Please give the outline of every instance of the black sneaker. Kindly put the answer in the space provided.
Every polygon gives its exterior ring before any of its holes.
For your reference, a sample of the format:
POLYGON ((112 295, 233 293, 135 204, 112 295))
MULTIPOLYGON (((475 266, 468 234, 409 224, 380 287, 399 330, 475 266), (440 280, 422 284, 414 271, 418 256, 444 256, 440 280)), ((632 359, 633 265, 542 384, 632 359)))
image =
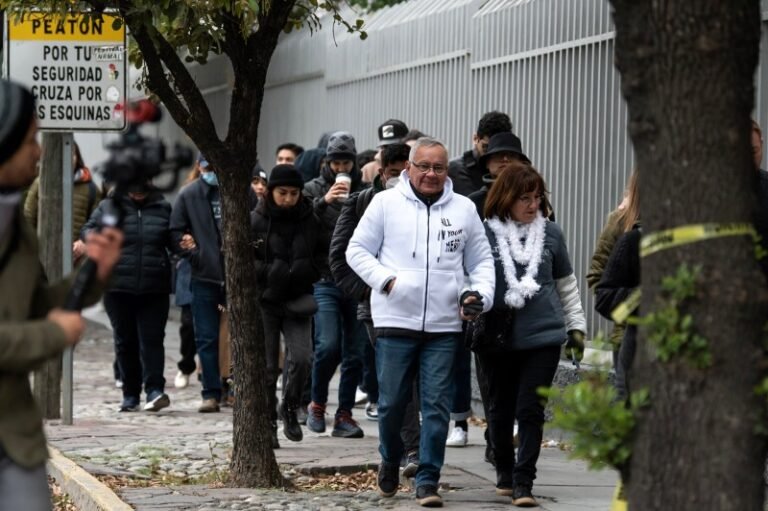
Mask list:
POLYGON ((433 485, 422 485, 417 487, 416 492, 416 497, 418 504, 424 507, 443 507, 443 500, 437 491, 437 487, 433 485))
POLYGON ((363 430, 359 427, 358 423, 353 419, 351 413, 345 410, 339 410, 336 415, 334 423, 334 427, 331 434, 333 437, 350 438, 362 438, 364 434, 363 430))
POLYGON ((296 415, 296 409, 283 400, 279 407, 279 412, 283 425, 283 431, 286 437, 291 441, 298 442, 303 439, 303 433, 301 427, 298 423, 296 415))
POLYGON ((407 453, 405 465, 403 469, 403 476, 407 478, 411 478, 415 476, 418 470, 419 466, 419 460, 418 451, 414 450, 407 453))
POLYGON ((119 409, 120 412, 134 412, 140 410, 140 398, 137 396, 125 396, 119 409))
POLYGON ((539 505, 532 494, 532 486, 519 484, 515 486, 512 495, 512 504, 519 507, 535 507, 539 505))
POLYGON ((170 401, 169 396, 161 391, 152 391, 147 397, 147 402, 143 409, 147 411, 155 412, 167 407, 170 405, 170 401))
POLYGON ((270 432, 270 440, 272 443, 272 449, 279 449, 280 447, 280 442, 277 438, 277 422, 273 422, 271 425, 270 432))
POLYGON ((399 467, 395 464, 390 464, 383 462, 380 463, 378 471, 377 478, 379 493, 382 497, 388 498, 394 496, 397 492, 399 484, 399 467))

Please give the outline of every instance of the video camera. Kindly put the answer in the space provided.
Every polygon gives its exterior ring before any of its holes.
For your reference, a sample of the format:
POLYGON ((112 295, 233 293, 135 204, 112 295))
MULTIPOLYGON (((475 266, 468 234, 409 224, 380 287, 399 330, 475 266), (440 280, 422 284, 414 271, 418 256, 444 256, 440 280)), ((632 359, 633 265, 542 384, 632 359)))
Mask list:
POLYGON ((178 184, 180 172, 192 165, 194 161, 194 154, 192 149, 177 142, 170 153, 170 157, 167 157, 165 145, 162 140, 144 137, 139 132, 139 126, 146 123, 158 123, 161 117, 161 110, 147 99, 132 103, 127 109, 126 116, 130 128, 118 139, 107 146, 110 156, 100 169, 106 181, 115 184, 118 189, 124 190, 143 186, 148 182, 161 175, 170 174, 172 180, 163 186, 154 186, 159 190, 165 192, 174 190, 178 184))

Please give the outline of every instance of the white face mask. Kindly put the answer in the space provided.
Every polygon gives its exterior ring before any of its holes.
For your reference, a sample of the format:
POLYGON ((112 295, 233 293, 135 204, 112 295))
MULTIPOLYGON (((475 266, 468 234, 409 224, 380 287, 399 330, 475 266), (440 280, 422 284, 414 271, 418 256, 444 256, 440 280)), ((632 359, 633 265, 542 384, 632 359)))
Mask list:
POLYGON ((386 181, 385 189, 391 189, 396 187, 397 186, 399 182, 399 178, 391 178, 386 181))
POLYGON ((3 240, 6 236, 10 228, 15 217, 17 207, 21 199, 21 192, 8 194, 0 194, 0 240, 3 240))

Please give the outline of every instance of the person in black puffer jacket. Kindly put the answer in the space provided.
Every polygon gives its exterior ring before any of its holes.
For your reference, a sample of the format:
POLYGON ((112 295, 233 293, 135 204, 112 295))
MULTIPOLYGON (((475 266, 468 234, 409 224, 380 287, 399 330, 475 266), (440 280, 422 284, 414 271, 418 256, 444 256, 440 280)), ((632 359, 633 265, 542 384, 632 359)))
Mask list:
MULTIPOLYGON (((612 320, 612 312, 629 297, 633 290, 640 286, 640 242, 642 233, 638 223, 631 230, 621 235, 615 244, 595 291, 595 308, 597 312, 607 319, 612 320)), ((629 373, 636 349, 637 325, 629 324, 625 330, 620 346, 616 368, 616 387, 620 398, 624 399, 628 396, 629 388, 629 373)), ((636 309, 631 315, 637 316, 636 309)))
POLYGON ((147 400, 144 411, 157 411, 170 405, 169 397, 164 393, 165 381, 163 375, 165 355, 164 350, 164 334, 169 311, 169 296, 171 289, 171 269, 168 252, 171 247, 169 226, 171 206, 158 191, 147 185, 135 189, 118 198, 110 197, 101 202, 82 229, 80 237, 84 240, 88 232, 97 228, 107 201, 119 200, 125 212, 123 230, 125 238, 120 258, 114 270, 110 290, 104 295, 104 305, 113 329, 117 360, 123 381, 123 400, 119 411, 138 411, 140 404, 140 397, 143 385, 147 400))
POLYGON ((276 434, 277 422, 276 384, 279 370, 280 333, 284 335, 286 350, 286 380, 283 387, 283 398, 279 410, 286 437, 293 441, 302 441, 303 435, 295 413, 300 403, 303 386, 310 376, 312 364, 311 317, 318 308, 313 296, 313 285, 320 277, 322 269, 327 265, 328 238, 313 211, 310 200, 302 196, 303 181, 299 172, 293 165, 277 165, 270 173, 266 196, 251 214, 251 226, 254 243, 257 270, 257 279, 261 293, 259 297, 264 327, 267 367, 267 382, 273 428, 273 448, 279 447, 276 434))

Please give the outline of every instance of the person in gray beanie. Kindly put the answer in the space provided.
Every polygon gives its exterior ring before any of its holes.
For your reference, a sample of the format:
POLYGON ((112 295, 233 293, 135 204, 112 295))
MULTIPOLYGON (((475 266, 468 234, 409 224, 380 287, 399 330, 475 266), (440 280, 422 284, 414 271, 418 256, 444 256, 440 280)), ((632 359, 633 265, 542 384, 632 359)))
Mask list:
MULTIPOLYGON (((41 415, 30 389, 29 374, 66 348, 77 344, 86 326, 80 312, 62 310, 71 282, 67 281, 49 286, 39 261, 36 232, 26 222, 21 211, 21 192, 34 181, 41 150, 36 138, 37 122, 34 113, 34 99, 30 92, 17 84, 0 80, 0 290, 0 310, 5 311, 0 320, 0 463, 0 509, 51 510, 45 465, 47 450, 41 415)), ((120 254, 122 235, 119 230, 107 228, 100 232, 90 234, 86 242, 86 254, 97 266, 96 285, 86 293, 85 304, 90 305, 96 302, 120 254)))
MULTIPOLYGON (((357 385, 361 380, 367 334, 356 314, 357 302, 354 298, 344 295, 335 282, 327 264, 323 268, 321 280, 314 285, 314 295, 319 308, 314 318, 314 341, 315 348, 312 375, 311 403, 308 408, 307 428, 318 433, 326 431, 325 410, 328 397, 329 383, 337 368, 341 363, 341 376, 338 399, 339 406, 335 414, 332 436, 350 438, 363 438, 363 431, 352 417, 357 385)), ((319 177, 305 184, 304 194, 312 200, 314 209, 328 235, 327 252, 335 225, 340 214, 342 205, 349 195, 362 189, 361 173, 356 165, 356 150, 354 137, 349 132, 339 131, 330 135, 326 149, 326 163, 319 177)))

